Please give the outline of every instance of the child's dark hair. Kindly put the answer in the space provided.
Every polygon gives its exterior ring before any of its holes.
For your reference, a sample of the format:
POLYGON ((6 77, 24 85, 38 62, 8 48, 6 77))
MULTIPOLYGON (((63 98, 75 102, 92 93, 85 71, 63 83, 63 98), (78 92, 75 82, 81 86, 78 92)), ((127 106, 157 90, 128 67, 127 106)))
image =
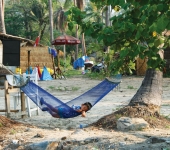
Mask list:
POLYGON ((87 102, 82 105, 86 105, 88 108, 89 111, 92 107, 92 104, 89 102, 87 102))

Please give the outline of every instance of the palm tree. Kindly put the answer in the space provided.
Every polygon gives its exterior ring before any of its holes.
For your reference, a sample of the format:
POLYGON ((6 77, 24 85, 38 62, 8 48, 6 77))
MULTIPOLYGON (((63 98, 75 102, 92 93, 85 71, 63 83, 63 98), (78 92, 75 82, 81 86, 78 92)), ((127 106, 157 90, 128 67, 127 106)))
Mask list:
MULTIPOLYGON (((58 30, 62 33, 64 33, 66 29, 67 25, 66 18, 64 15, 65 10, 67 10, 73 3, 75 7, 76 6, 81 10, 83 10, 83 0, 65 0, 64 2, 58 1, 59 2, 61 7, 54 13, 54 23, 55 21, 56 29, 58 30)), ((75 59, 77 59, 78 55, 78 45, 76 45, 75 59)), ((76 25, 76 36, 78 39, 78 25, 76 25)), ((84 48, 84 47, 85 46, 81 47, 84 48)))
POLYGON ((84 9, 84 5, 83 0, 76 0, 76 4, 79 9, 82 10, 84 9))
POLYGON ((6 33, 4 19, 4 4, 5 6, 4 0, 1 0, 0 3, 0 33, 6 33))
POLYGON ((38 22, 39 26, 39 35, 41 39, 44 34, 45 29, 48 22, 49 13, 48 12, 47 4, 42 2, 34 1, 32 7, 31 6, 30 16, 32 20, 38 22))
POLYGON ((34 1, 30 1, 29 4, 27 0, 23 0, 19 2, 21 3, 17 3, 13 5, 12 6, 9 12, 9 19, 12 15, 12 17, 16 17, 18 16, 21 18, 17 20, 21 21, 20 25, 21 24, 23 24, 23 29, 20 29, 19 35, 20 34, 26 37, 27 38, 32 39, 38 36, 39 35, 42 40, 43 35, 44 35, 47 24, 49 20, 48 4, 47 2, 43 2, 43 0, 39 1, 38 0, 34 1))
MULTIPOLYGON (((84 8, 84 3, 83 2, 85 1, 81 0, 76 0, 76 6, 82 11, 84 8)), ((83 55, 86 55, 86 48, 85 44, 84 33, 82 33, 82 51, 83 55)), ((78 39, 78 25, 76 25, 76 36, 78 39)), ((75 57, 77 60, 78 52, 78 44, 76 47, 76 57, 75 57)))
MULTIPOLYGON (((76 6, 81 10, 83 10, 84 6, 83 4, 83 0, 73 0, 74 4, 74 6, 76 6)), ((75 59, 79 58, 78 57, 78 45, 76 45, 75 55, 75 59)), ((78 25, 76 25, 76 38, 78 38, 78 25)), ((83 51, 86 51, 84 50, 85 48, 85 43, 85 42, 81 44, 83 44, 82 47, 83 51)), ((84 33, 82 36, 82 41, 84 41, 84 33)))
POLYGON ((58 30, 63 34, 65 32, 66 28, 66 17, 64 15, 64 11, 63 7, 60 7, 56 13, 55 17, 56 16, 55 22, 56 24, 56 29, 58 30))
POLYGON ((53 29, 53 12, 52 1, 50 0, 48 0, 49 4, 49 13, 50 27, 50 41, 53 41, 54 40, 53 29))

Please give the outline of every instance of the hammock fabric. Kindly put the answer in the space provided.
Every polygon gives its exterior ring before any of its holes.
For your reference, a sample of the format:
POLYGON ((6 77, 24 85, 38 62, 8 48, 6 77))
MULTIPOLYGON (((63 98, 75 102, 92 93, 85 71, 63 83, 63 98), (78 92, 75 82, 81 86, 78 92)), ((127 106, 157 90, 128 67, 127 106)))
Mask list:
POLYGON ((107 94, 119 84, 121 82, 112 82, 107 79, 106 79, 94 87, 83 94, 74 99, 69 101, 66 103, 63 102, 46 91, 37 85, 30 81, 24 86, 20 88, 42 111, 48 111, 53 117, 55 112, 61 119, 62 118, 71 118, 80 115, 80 113, 76 111, 72 108, 73 105, 80 106, 84 103, 86 102, 90 102, 92 105, 93 106, 99 101, 107 94), (48 108, 52 108, 56 110, 56 111, 52 113, 48 108))

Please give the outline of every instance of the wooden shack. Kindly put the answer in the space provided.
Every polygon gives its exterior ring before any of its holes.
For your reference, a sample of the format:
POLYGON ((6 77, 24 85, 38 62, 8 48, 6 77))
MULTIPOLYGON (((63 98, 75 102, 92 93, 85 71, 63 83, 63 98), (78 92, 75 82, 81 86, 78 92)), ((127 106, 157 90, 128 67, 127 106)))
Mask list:
POLYGON ((34 67, 37 65, 39 65, 41 69, 44 65, 49 68, 53 69, 53 65, 51 55, 48 51, 48 47, 40 44, 38 46, 34 47, 34 41, 20 37, 0 33, 0 63, 2 63, 6 66, 12 66, 19 67, 21 68, 21 72, 23 73, 27 70, 28 66, 28 51, 30 51, 30 66, 34 67))
POLYGON ((28 68, 28 51, 30 51, 30 66, 33 68, 37 66, 38 65, 41 67, 39 68, 43 68, 44 64, 47 67, 52 69, 53 68, 52 57, 51 59, 51 54, 48 53, 48 47, 46 46, 30 47, 32 46, 23 46, 25 47, 21 47, 20 54, 20 66, 22 73, 26 71, 28 68))
MULTIPOLYGON (((165 66, 163 72, 164 74, 168 73, 169 75, 170 71, 170 47, 168 47, 163 51, 162 49, 162 53, 160 50, 160 57, 166 61, 165 66)), ((136 61, 136 71, 137 75, 142 76, 144 76, 146 72, 147 68, 147 59, 143 59, 137 58, 136 61)))

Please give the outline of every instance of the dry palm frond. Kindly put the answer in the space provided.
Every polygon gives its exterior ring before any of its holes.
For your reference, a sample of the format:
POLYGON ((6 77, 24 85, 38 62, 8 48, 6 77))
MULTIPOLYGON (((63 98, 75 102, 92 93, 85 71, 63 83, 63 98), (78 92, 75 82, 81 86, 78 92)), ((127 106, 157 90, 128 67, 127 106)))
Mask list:
POLYGON ((66 16, 64 15, 64 11, 62 7, 57 11, 57 16, 56 14, 57 18, 57 21, 56 28, 61 31, 64 32, 67 26, 66 20, 66 16))

